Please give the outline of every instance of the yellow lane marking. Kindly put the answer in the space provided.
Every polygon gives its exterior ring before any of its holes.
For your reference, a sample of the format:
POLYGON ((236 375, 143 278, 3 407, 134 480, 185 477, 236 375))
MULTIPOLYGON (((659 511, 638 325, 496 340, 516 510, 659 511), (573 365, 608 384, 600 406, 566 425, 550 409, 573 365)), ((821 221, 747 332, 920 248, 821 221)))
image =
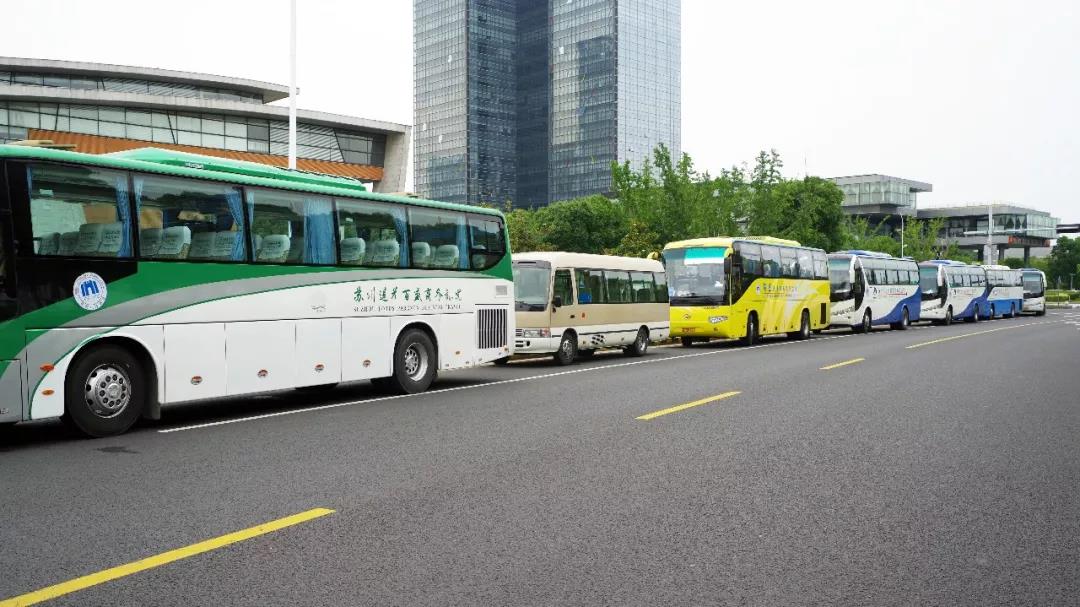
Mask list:
POLYGON ((854 364, 865 361, 865 358, 856 358, 845 361, 822 367, 819 369, 824 371, 838 368, 854 364))
POLYGON ((651 420, 658 417, 685 410, 694 407, 710 403, 737 395, 741 393, 740 391, 732 391, 699 400, 671 407, 636 417, 635 419, 645 421, 651 420))
POLYGON ((1026 323, 1028 324, 1013 325, 958 335, 928 341, 907 346, 906 349, 914 349, 930 345, 947 342, 959 339, 1001 331, 1032 326, 1039 324, 1048 324, 1046 323, 1026 323))
POLYGON ((36 604, 137 573, 263 535, 334 513, 334 509, 316 508, 239 531, 170 551, 127 564, 108 569, 5 600, 0 600, 0 607, 19 607, 36 604))

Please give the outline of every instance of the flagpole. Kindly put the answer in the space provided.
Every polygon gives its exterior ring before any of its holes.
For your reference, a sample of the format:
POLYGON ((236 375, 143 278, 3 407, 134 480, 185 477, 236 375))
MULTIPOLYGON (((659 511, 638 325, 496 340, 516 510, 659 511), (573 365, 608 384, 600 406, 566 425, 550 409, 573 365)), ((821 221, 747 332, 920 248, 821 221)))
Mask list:
POLYGON ((297 18, 296 0, 290 0, 290 74, 289 97, 289 130, 288 169, 296 169, 296 155, 297 151, 296 140, 296 123, 297 119, 296 96, 296 63, 297 47, 296 40, 297 18))

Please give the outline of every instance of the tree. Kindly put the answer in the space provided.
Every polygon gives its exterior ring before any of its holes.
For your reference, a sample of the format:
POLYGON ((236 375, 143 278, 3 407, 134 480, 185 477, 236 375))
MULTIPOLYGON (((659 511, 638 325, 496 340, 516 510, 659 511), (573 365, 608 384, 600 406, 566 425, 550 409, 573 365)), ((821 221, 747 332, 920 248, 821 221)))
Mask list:
POLYGON ((546 251, 554 248, 545 239, 536 212, 524 209, 513 209, 509 203, 504 210, 511 243, 511 250, 519 252, 528 251, 546 251))
POLYGON ((600 195, 587 197, 554 203, 537 211, 538 232, 545 242, 555 250, 586 253, 600 253, 606 249, 616 248, 628 230, 628 220, 620 203, 600 195))
POLYGON ((875 251, 895 256, 899 255, 900 247, 897 240, 883 232, 885 224, 885 219, 872 226, 866 217, 852 217, 845 217, 842 227, 844 237, 842 245, 837 248, 875 251))
POLYGON ((1069 284, 1070 275, 1077 273, 1077 267, 1080 263, 1080 239, 1074 238, 1060 237, 1050 254, 1048 264, 1048 282, 1065 285, 1069 284))
MULTIPOLYGON (((805 245, 835 251, 842 247, 844 241, 843 214, 842 209, 843 193, 835 183, 818 177, 807 177, 801 180, 784 181, 774 186, 771 193, 772 205, 767 222, 773 224, 772 234, 796 240, 805 245)), ((751 219, 751 223, 761 225, 766 222, 751 219)))
POLYGON ((614 249, 605 249, 604 254, 634 257, 647 257, 650 253, 660 251, 665 244, 660 237, 645 224, 637 220, 630 220, 629 229, 627 233, 614 249))

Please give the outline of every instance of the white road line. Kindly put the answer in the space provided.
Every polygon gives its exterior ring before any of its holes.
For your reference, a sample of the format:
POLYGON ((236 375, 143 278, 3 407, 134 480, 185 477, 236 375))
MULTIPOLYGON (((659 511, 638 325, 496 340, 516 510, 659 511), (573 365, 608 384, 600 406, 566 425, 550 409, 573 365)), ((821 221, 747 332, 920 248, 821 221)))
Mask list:
MULTIPOLYGON (((755 349, 798 345, 830 340, 857 337, 862 336, 856 332, 837 335, 818 336, 808 340, 792 341, 778 341, 753 346, 683 354, 667 357, 579 368, 556 372, 450 388, 439 389, 416 394, 395 395, 308 407, 299 408, 276 412, 156 430, 161 434, 166 434, 260 420, 372 403, 439 395, 439 394, 484 388, 600 371, 610 369, 660 363, 689 358, 744 352, 755 349)), ((1045 321, 1040 323, 1031 323, 1027 326, 1056 323, 1059 321, 1045 321)))
POLYGON ((157 433, 166 434, 259 420, 357 405, 437 395, 441 394, 524 382, 625 367, 666 362, 675 360, 747 351, 762 348, 778 347, 812 343, 820 341, 853 337, 859 334, 844 334, 818 337, 803 341, 779 341, 741 348, 705 351, 667 357, 572 369, 563 371, 457 387, 432 390, 423 393, 388 396, 308 407, 204 423, 161 429, 157 433))

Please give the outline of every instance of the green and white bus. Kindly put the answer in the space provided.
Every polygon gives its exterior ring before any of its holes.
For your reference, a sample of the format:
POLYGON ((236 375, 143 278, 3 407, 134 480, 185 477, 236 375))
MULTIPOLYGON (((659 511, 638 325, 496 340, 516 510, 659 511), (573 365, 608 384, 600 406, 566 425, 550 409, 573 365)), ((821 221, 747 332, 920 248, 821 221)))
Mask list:
POLYGON ((495 210, 369 193, 361 182, 263 165, 148 148, 103 156, 19 146, 0 146, 0 424, 60 417, 87 435, 104 436, 125 432, 140 416, 157 419, 164 404, 368 380, 407 394, 427 389, 439 371, 473 366, 507 357, 514 328, 512 273, 505 219, 495 210))

